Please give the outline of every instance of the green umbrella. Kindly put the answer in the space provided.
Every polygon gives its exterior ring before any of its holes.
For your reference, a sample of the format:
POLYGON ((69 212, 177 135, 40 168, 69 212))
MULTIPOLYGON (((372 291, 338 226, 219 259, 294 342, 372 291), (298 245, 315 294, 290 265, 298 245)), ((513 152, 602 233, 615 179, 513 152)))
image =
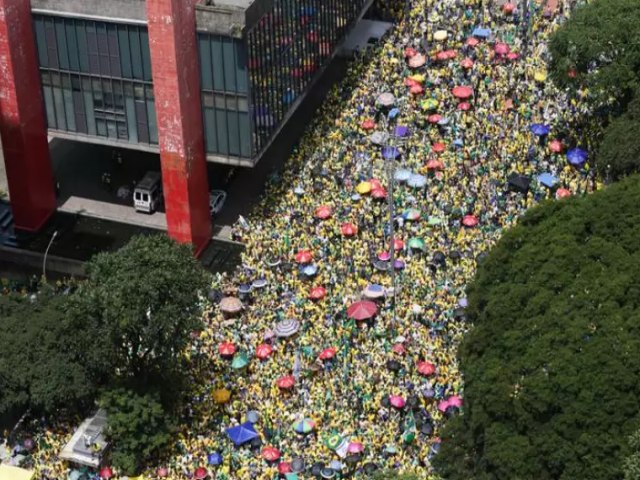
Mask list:
POLYGON ((288 473, 285 475, 285 479, 288 480, 298 480, 299 478, 297 474, 298 473, 288 473))
POLYGON ((247 354, 243 352, 240 352, 234 356, 234 358, 232 362, 231 367, 235 369, 240 369, 248 365, 249 361, 247 354))
POLYGON ((429 216, 428 221, 428 225, 435 226, 435 225, 439 225, 442 223, 442 219, 439 217, 429 216))
POLYGON ((343 439, 339 434, 335 433, 330 436, 326 439, 325 444, 328 448, 332 450, 336 450, 341 444, 343 441, 343 439))
POLYGON ((424 250, 425 248, 425 243, 423 239, 415 237, 413 237, 409 239, 408 244, 409 248, 414 249, 424 250))

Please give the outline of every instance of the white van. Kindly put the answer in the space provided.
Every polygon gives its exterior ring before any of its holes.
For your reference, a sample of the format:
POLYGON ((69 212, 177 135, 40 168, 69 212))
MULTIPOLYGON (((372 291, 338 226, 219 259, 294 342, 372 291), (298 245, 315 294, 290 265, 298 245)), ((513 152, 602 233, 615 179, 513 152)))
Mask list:
POLYGON ((133 195, 134 207, 136 211, 148 213, 154 213, 162 203, 162 189, 161 176, 160 172, 153 172, 151 171, 146 173, 142 179, 135 187, 133 195))

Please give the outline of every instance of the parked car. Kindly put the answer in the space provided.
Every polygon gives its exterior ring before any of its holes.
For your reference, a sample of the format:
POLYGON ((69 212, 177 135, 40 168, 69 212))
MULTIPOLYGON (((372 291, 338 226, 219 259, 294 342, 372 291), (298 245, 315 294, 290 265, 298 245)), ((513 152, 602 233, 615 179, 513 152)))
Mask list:
POLYGON ((209 197, 209 207, 211 216, 218 214, 221 210, 223 206, 227 196, 226 192, 222 190, 211 190, 209 197))

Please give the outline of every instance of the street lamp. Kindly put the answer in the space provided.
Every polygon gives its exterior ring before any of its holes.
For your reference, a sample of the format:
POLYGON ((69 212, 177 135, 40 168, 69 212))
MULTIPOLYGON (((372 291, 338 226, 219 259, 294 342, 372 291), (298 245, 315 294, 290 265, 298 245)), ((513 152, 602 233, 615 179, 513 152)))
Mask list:
POLYGON ((46 280, 46 262, 48 253, 51 246, 58 233, 57 229, 56 231, 54 231, 47 247, 44 254, 42 270, 42 274, 44 279, 46 280))

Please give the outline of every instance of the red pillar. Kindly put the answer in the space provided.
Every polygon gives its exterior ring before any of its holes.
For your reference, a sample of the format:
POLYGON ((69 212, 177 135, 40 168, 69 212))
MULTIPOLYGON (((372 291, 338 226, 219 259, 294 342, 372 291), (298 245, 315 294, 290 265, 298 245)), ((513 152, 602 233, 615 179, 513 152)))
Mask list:
POLYGON ((56 202, 47 135, 47 130, 42 95, 39 69, 29 1, 21 0, 0 0, 0 133, 2 140, 10 198, 16 228, 35 232, 44 224, 56 209, 56 202))
POLYGON ((196 37, 195 0, 146 0, 151 59, 166 212, 169 235, 178 241, 193 244, 197 255, 207 246, 211 236, 211 222, 208 205, 208 185, 200 94, 199 65, 196 37))

